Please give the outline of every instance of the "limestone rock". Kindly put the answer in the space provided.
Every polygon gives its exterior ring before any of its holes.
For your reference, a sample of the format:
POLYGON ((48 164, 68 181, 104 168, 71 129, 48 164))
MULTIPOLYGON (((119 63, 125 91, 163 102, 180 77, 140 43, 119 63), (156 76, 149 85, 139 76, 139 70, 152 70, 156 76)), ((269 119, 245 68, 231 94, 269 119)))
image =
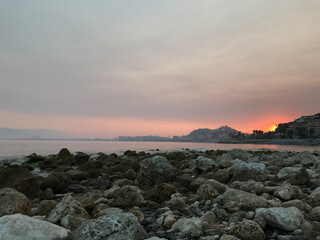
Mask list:
POLYGON ((20 213, 25 215, 29 215, 31 210, 31 201, 23 194, 11 188, 2 188, 4 189, 0 189, 0 217, 6 215, 14 214, 16 213, 20 213))
POLYGON ((304 217, 303 213, 298 209, 294 207, 284 208, 278 207, 274 207, 276 208, 261 208, 256 210, 256 215, 261 214, 266 221, 268 225, 282 229, 288 231, 294 231, 294 230, 299 228, 304 217))
POLYGON ((59 226, 53 224, 46 221, 37 220, 27 216, 19 214, 13 214, 15 215, 4 216, 0 218, 0 239, 4 239, 27 240, 42 240, 44 239, 49 240, 62 239, 68 235, 68 230, 59 226))
POLYGON ((141 240, 147 238, 147 234, 143 228, 139 223, 136 217, 131 213, 122 213, 120 214, 116 214, 107 216, 103 216, 97 219, 90 221, 74 231, 69 237, 72 240, 77 240, 100 239, 122 239, 141 240))
POLYGON ((141 166, 140 171, 138 177, 139 182, 145 184, 152 186, 156 184, 162 184, 160 183, 170 182, 175 179, 176 175, 176 170, 166 158, 162 156, 154 156, 154 157, 146 159, 145 159, 141 162, 141 166))
POLYGON ((262 228, 255 222, 251 220, 244 220, 244 221, 237 223, 231 227, 230 233, 235 236, 241 239, 246 240, 264 240, 266 236, 262 228))

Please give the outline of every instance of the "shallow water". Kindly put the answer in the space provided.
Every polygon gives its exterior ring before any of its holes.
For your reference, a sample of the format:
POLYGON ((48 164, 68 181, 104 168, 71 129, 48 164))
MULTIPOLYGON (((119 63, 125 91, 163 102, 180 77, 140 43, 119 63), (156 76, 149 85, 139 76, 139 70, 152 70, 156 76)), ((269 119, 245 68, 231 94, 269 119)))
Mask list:
POLYGON ((20 159, 32 153, 36 153, 42 155, 57 154, 61 148, 67 147, 72 152, 80 151, 88 153, 92 153, 103 152, 107 154, 116 153, 122 153, 127 150, 146 151, 153 151, 157 149, 164 151, 181 150, 182 148, 195 149, 201 149, 201 148, 217 150, 217 149, 224 150, 229 150, 234 148, 238 148, 246 150, 268 150, 291 151, 301 152, 306 150, 311 151, 316 150, 320 150, 320 146, 306 146, 284 145, 268 145, 246 144, 230 144, 208 143, 171 142, 130 142, 108 141, 64 141, 30 140, 0 140, 0 160, 20 159))

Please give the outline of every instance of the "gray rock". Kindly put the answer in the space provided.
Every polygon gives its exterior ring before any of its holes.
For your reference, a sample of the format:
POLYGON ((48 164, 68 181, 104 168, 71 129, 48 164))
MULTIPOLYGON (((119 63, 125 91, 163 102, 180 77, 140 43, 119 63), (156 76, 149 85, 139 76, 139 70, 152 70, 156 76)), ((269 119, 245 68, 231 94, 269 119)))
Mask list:
POLYGON ((66 215, 71 215, 80 219, 90 219, 90 216, 85 209, 81 207, 79 203, 70 195, 72 194, 67 194, 57 205, 49 214, 46 218, 46 221, 48 221, 52 223, 60 223, 63 217, 68 216, 66 215))
POLYGON ((282 229, 288 231, 293 231, 298 228, 299 228, 304 217, 303 213, 298 209, 294 207, 284 208, 279 207, 277 208, 261 208, 256 210, 256 214, 258 215, 262 215, 268 225, 282 229))
POLYGON ((316 207, 312 209, 311 210, 308 214, 309 218, 314 221, 320 221, 320 206, 319 206, 317 207, 316 207))
POLYGON ((25 240, 44 240, 42 239, 50 240, 65 238, 68 234, 68 230, 59 226, 53 224, 46 221, 37 220, 27 216, 19 214, 4 216, 0 218, 0 239, 25 240))
POLYGON ((166 182, 170 182, 174 180, 176 176, 176 170, 166 158, 162 156, 154 156, 154 157, 146 159, 145 159, 141 162, 141 166, 140 171, 138 177, 139 182, 143 184, 146 184, 151 186, 157 184, 165 183, 166 182))
POLYGON ((249 180, 262 181, 266 179, 265 171, 266 167, 265 164, 261 163, 252 162, 248 163, 244 162, 240 159, 236 159, 232 161, 233 165, 230 169, 230 173, 233 174, 231 181, 247 181, 249 180))
POLYGON ((2 188, 4 189, 0 189, 0 217, 6 215, 14 214, 16 213, 20 213, 25 215, 29 215, 31 210, 31 201, 23 194, 11 188, 2 188))
POLYGON ((140 240, 147 238, 147 234, 143 228, 139 223, 137 218, 131 213, 121 213, 107 216, 103 216, 97 219, 90 221, 74 231, 69 237, 72 240, 104 239, 113 240, 121 239, 140 240))
POLYGON ((320 187, 317 187, 307 198, 306 200, 308 204, 312 206, 313 207, 315 207, 320 206, 320 187))
POLYGON ((252 181, 247 181, 239 182, 241 181, 236 181, 230 184, 230 187, 233 188, 237 189, 251 193, 253 192, 258 195, 259 195, 264 192, 265 192, 265 187, 263 183, 254 181, 250 180, 252 181))
POLYGON ((136 186, 132 186, 126 185, 122 187, 117 191, 115 193, 115 197, 116 199, 115 206, 119 207, 123 207, 142 206, 146 203, 142 194, 142 191, 136 186))
POLYGON ((231 226, 230 233, 235 236, 241 239, 246 240, 264 240, 266 236, 265 235, 263 229, 255 222, 251 220, 244 220, 244 221, 234 224, 236 225, 231 226))
POLYGON ((252 210, 256 208, 268 207, 268 204, 266 199, 262 197, 257 196, 257 195, 234 189, 228 189, 224 194, 217 197, 217 201, 222 203, 224 206, 223 208, 227 209, 230 211, 235 211, 242 210, 246 211, 248 210, 252 210))
POLYGON ((204 171, 213 168, 215 168, 216 164, 212 159, 204 157, 205 156, 198 156, 196 160, 195 158, 192 162, 192 167, 197 170, 204 171))
POLYGON ((295 193, 294 189, 290 184, 285 182, 274 192, 274 195, 278 197, 282 200, 287 201, 291 199, 295 196, 295 193))
POLYGON ((203 234, 202 229, 202 222, 200 218, 199 218, 194 217, 189 219, 187 218, 183 218, 179 219, 176 223, 175 222, 170 230, 170 231, 179 230, 182 235, 189 235, 192 237, 198 237, 202 235, 203 234))
POLYGON ((238 158, 245 161, 252 157, 252 154, 248 153, 248 152, 241 149, 233 149, 231 150, 230 150, 227 154, 231 156, 232 159, 234 159, 238 158))
POLYGON ((221 236, 220 240, 242 240, 232 235, 225 234, 221 236))

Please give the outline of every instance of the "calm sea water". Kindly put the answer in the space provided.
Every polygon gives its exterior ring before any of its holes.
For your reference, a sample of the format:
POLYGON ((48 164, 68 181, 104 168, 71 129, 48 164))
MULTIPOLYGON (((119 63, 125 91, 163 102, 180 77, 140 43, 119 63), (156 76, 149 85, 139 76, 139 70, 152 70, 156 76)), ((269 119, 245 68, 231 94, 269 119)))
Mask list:
POLYGON ((19 158, 21 158, 32 153, 36 153, 42 155, 57 154, 61 148, 67 147, 71 152, 75 152, 79 151, 89 153, 103 152, 107 154, 116 153, 122 153, 127 150, 146 151, 152 151, 156 149, 163 151, 181 150, 182 148, 197 149, 203 148, 211 150, 211 149, 216 150, 218 149, 223 150, 229 150, 234 148, 238 148, 246 150, 257 150, 266 149, 284 151, 294 151, 298 152, 307 150, 309 151, 320 150, 320 146, 304 146, 282 145, 266 145, 244 144, 229 144, 207 143, 191 143, 169 142, 130 142, 108 141, 55 141, 33 140, 0 140, 0 160, 19 158))

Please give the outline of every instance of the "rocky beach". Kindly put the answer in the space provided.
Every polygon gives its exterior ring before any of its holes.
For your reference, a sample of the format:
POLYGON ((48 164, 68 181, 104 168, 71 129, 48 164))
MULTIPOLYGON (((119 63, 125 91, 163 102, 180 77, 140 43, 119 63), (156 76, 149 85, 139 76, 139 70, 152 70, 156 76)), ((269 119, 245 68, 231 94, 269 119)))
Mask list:
POLYGON ((229 151, 215 150, 200 151, 188 150, 169 152, 138 152, 129 150, 120 155, 99 153, 89 154, 78 152, 73 154, 65 148, 55 155, 43 156, 31 153, 21 165, 0 162, 0 239, 53 239, 85 240, 120 239, 148 239, 152 240, 163 239, 193 239, 212 240, 217 239, 226 240, 245 239, 252 240, 273 239, 277 240, 320 239, 320 151, 307 152, 267 151, 247 151, 235 149, 229 151))

